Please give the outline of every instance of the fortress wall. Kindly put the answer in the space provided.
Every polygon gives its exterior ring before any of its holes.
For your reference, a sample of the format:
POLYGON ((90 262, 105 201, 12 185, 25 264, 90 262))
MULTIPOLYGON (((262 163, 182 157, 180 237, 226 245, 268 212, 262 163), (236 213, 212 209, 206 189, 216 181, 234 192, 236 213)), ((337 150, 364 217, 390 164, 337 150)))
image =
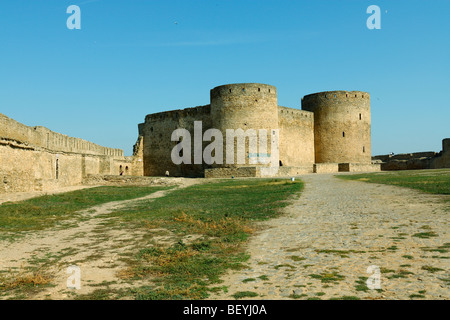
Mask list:
MULTIPOLYGON (((189 176, 194 177, 203 176, 205 164, 194 164, 194 121, 202 121, 202 134, 211 127, 210 105, 196 107, 147 115, 145 124, 139 127, 143 137, 143 154, 144 166, 143 170, 145 176, 163 176, 167 170, 171 176, 189 176), (191 135, 191 164, 176 165, 172 162, 171 155, 172 149, 179 143, 175 141, 171 141, 172 132, 178 128, 186 129, 191 135)), ((211 142, 202 142, 202 152, 206 145, 211 142)))
POLYGON ((371 163, 371 126, 370 103, 370 96, 367 92, 353 91, 328 91, 305 96, 302 100, 302 109, 309 111, 314 112, 315 155, 315 163, 371 163))
POLYGON ((442 152, 440 156, 433 159, 432 158, 431 168, 437 169, 444 168, 450 168, 450 138, 447 138, 442 140, 442 152))
POLYGON ((69 137, 52 131, 43 127, 28 127, 0 113, 0 192, 18 192, 51 190, 60 187, 81 184, 86 174, 119 174, 115 169, 114 161, 124 159, 122 150, 103 147, 81 139, 69 137))
MULTIPOLYGON (((226 136, 226 130, 229 129, 235 130, 240 129, 248 133, 248 129, 255 130, 257 135, 259 135, 259 130, 263 129, 267 130, 267 151, 258 153, 270 153, 273 130, 278 129, 278 116, 277 91, 275 87, 270 85, 254 83, 243 83, 239 84, 232 84, 220 86, 215 88, 210 91, 211 103, 211 111, 212 127, 218 129, 222 132, 224 139, 224 148, 223 153, 225 158, 227 141, 226 136)), ((234 163, 225 163, 219 167, 261 166, 268 166, 265 164, 253 163, 249 158, 249 139, 246 138, 245 147, 245 163, 238 164, 237 153, 238 141, 236 137, 230 145, 234 145, 234 163)))
POLYGON ((279 158, 281 162, 282 166, 301 166, 310 165, 311 169, 314 162, 314 116, 312 112, 278 106, 278 113, 279 141, 280 153, 279 158))
POLYGON ((317 163, 313 165, 313 172, 316 173, 334 173, 339 171, 339 164, 337 163, 317 163))
POLYGON ((232 167, 228 168, 222 167, 224 168, 217 168, 205 169, 205 178, 222 178, 243 177, 260 177, 261 173, 260 168, 256 167, 232 167))
POLYGON ((16 121, 0 113, 0 138, 12 140, 19 142, 23 144, 53 151, 79 153, 97 155, 103 155, 115 157, 123 157, 123 151, 124 150, 104 147, 82 139, 70 137, 50 130, 42 126, 30 127, 16 121))
POLYGON ((338 167, 340 173, 341 172, 370 172, 381 171, 381 167, 380 164, 376 164, 356 163, 340 163, 338 167))

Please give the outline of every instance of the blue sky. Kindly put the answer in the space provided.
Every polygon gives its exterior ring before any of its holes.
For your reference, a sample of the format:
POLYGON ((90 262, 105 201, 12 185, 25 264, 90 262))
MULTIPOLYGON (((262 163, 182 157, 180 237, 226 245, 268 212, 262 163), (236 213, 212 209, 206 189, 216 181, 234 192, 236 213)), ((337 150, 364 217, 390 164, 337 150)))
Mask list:
POLYGON ((126 155, 130 155, 137 136, 137 124, 144 121, 145 114, 209 104, 209 90, 221 84, 248 82, 268 83, 277 87, 279 105, 300 109, 301 97, 311 93, 330 90, 357 90, 370 92, 372 113, 372 155, 378 154, 441 150, 441 140, 450 136, 450 0, 418 1, 411 0, 385 1, 345 0, 341 1, 257 0, 79 0, 6 0, 0 2, 0 112, 29 126, 42 125, 52 130, 107 146, 124 149, 126 155), (81 30, 70 30, 66 27, 67 7, 73 4, 81 8, 81 30), (366 26, 368 5, 378 5, 381 9, 381 30, 369 30, 366 26))

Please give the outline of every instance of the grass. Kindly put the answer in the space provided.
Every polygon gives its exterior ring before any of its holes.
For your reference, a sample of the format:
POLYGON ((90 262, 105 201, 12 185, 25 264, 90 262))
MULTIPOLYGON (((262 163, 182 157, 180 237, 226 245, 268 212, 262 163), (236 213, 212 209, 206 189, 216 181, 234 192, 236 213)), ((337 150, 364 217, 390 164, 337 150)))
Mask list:
POLYGON ((236 299, 240 299, 252 297, 256 297, 259 295, 255 292, 249 291, 241 291, 234 293, 232 296, 236 299))
POLYGON ((450 169, 440 169, 438 170, 417 170, 395 171, 361 174, 339 175, 336 177, 346 180, 355 180, 392 185, 417 189, 424 192, 435 194, 439 194, 450 195, 450 169))
MULTIPOLYGON (((162 228, 169 230, 174 237, 174 244, 163 247, 150 242, 146 247, 139 250, 133 260, 129 262, 129 267, 124 273, 133 279, 153 279, 154 286, 142 287, 131 293, 138 299, 203 299, 209 296, 210 286, 221 282, 220 277, 227 269, 242 269, 249 257, 242 246, 254 230, 254 222, 268 219, 280 215, 280 209, 289 204, 286 200, 302 189, 303 184, 297 181, 293 182, 280 179, 243 179, 207 183, 173 191, 164 197, 140 204, 132 208, 111 213, 110 215, 132 227, 149 229, 162 228), (188 235, 200 236, 191 243, 184 243, 181 239, 188 235)), ((244 293, 236 293, 239 297, 246 297, 244 293)))
POLYGON ((321 280, 322 283, 334 283, 343 280, 345 277, 341 275, 340 276, 337 272, 333 272, 331 273, 312 274, 308 275, 312 278, 316 279, 321 280))
POLYGON ((87 209, 94 206, 113 201, 125 200, 137 198, 144 196, 163 189, 163 187, 97 187, 65 193, 44 196, 18 202, 7 202, 0 205, 0 233, 13 233, 25 231, 35 231, 53 227, 58 223, 73 217, 73 214, 80 210, 87 209))

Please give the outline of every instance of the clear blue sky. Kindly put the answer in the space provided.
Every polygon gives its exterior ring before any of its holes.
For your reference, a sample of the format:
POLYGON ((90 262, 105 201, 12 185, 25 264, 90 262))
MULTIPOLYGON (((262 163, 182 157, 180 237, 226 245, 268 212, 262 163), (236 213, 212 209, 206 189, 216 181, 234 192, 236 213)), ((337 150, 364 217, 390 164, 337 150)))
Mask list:
POLYGON ((0 112, 29 126, 42 125, 52 130, 107 146, 124 149, 126 155, 130 155, 137 136, 137 125, 150 113, 209 104, 209 90, 218 85, 245 82, 267 83, 278 87, 278 104, 299 109, 301 97, 310 93, 331 90, 358 90, 370 92, 372 112, 372 155, 391 152, 440 151, 442 139, 450 136, 450 0, 351 1, 247 0, 72 0, 1 0, 0 5, 0 112), (381 30, 370 30, 366 27, 367 7, 373 4, 381 8, 381 30), (68 30, 66 8, 73 3, 81 8, 81 30, 68 30))

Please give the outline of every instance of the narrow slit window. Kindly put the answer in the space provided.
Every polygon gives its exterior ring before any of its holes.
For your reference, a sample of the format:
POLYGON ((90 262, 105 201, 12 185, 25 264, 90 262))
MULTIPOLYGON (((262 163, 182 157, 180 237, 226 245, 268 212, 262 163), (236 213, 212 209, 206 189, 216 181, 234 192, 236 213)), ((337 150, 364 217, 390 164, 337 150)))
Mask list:
POLYGON ((365 153, 365 146, 363 146, 363 153, 365 153))
POLYGON ((345 137, 345 132, 342 132, 342 137, 345 137))
POLYGON ((360 112, 359 116, 359 120, 362 120, 362 116, 360 112))

